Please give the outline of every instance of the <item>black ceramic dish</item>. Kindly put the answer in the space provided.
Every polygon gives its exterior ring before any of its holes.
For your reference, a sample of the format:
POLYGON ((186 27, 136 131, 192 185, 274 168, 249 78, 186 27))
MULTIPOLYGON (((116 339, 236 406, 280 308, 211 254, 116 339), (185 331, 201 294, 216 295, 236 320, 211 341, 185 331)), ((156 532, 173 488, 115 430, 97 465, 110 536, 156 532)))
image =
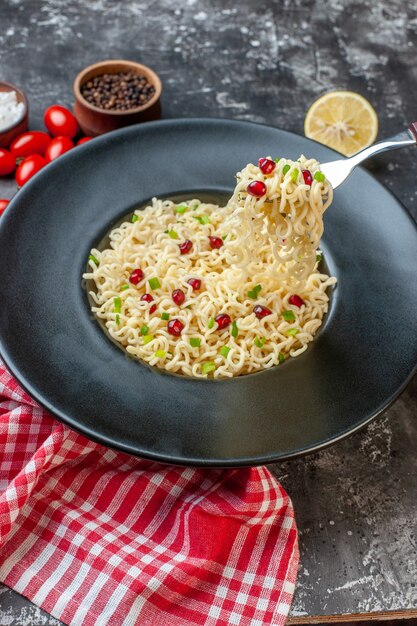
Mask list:
POLYGON ((324 327, 306 353, 267 371, 230 380, 198 380, 167 374, 130 358, 106 336, 91 315, 81 281, 89 251, 121 217, 153 196, 168 196, 231 193, 235 172, 262 155, 297 157, 302 153, 326 162, 339 155, 318 144, 275 128, 243 122, 211 119, 157 122, 117 131, 71 151, 47 167, 19 192, 0 221, 0 351, 6 363, 30 394, 64 422, 93 439, 137 455, 172 463, 226 466, 253 465, 284 459, 322 447, 358 429, 386 408, 407 384, 417 362, 417 282, 415 278, 417 251, 417 229, 400 202, 363 170, 358 170, 336 191, 334 203, 326 214, 323 247, 330 272, 337 276, 338 283, 324 327))

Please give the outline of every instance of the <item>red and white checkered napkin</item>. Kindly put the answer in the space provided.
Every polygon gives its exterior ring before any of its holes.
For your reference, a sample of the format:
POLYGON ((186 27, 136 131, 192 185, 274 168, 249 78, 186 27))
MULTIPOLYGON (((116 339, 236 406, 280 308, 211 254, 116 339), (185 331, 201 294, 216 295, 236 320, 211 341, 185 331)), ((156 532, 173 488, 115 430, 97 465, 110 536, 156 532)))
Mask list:
POLYGON ((92 442, 56 421, 24 392, 0 362, 0 580, 67 624, 87 626, 267 626, 284 624, 291 602, 297 573, 298 557, 297 533, 291 501, 273 476, 264 467, 226 470, 166 466, 119 453, 92 442))

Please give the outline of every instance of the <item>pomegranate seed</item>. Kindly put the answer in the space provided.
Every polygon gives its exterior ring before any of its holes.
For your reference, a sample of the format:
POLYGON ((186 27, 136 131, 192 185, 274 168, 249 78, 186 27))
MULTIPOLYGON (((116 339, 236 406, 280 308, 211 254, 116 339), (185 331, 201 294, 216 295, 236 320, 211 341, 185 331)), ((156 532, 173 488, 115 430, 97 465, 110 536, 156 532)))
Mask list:
POLYGON ((176 319, 173 319, 168 322, 167 328, 169 333, 174 336, 180 336, 184 326, 180 320, 176 319))
POLYGON ((229 315, 227 314, 219 314, 215 319, 218 325, 218 329, 220 329, 220 330, 225 328, 231 324, 231 319, 229 315))
POLYGON ((256 305, 253 310, 253 311, 258 319, 261 319, 267 316, 272 314, 272 311, 268 308, 264 306, 260 305, 256 305))
POLYGON ((213 249, 217 249, 221 248, 224 244, 223 240, 219 237, 209 236, 209 243, 211 248, 213 249))
MULTIPOLYGON (((153 299, 152 295, 146 293, 142 295, 141 300, 149 303, 153 301, 153 299)), ((150 307, 149 312, 151 314, 156 311, 156 306, 155 304, 150 307)))
POLYGON ((289 304, 296 306, 299 308, 306 303, 304 301, 299 295, 294 294, 296 295, 291 295, 289 299, 289 304))
POLYGON ((263 174, 267 175, 271 173, 272 173, 276 166, 276 164, 272 160, 265 158, 260 158, 258 161, 258 166, 262 172, 263 174))
POLYGON ((255 197, 261 197, 266 194, 267 189, 265 184, 261 181, 257 181, 255 180, 250 183, 247 188, 247 192, 251 195, 255 197))
POLYGON ((184 292, 180 289, 175 289, 172 293, 172 298, 175 304, 180 305, 184 302, 185 298, 185 296, 184 292))
POLYGON ((187 239, 181 244, 179 244, 179 247, 181 255, 183 255, 189 253, 192 248, 193 245, 191 241, 187 239))
POLYGON ((191 286, 193 290, 199 290, 201 287, 201 281, 200 279, 192 278, 187 281, 191 286))
POLYGON ((302 170, 302 174, 304 179, 305 184, 311 186, 313 181, 313 177, 310 171, 306 170, 302 170))
POLYGON ((143 271, 139 268, 135 269, 135 271, 134 269, 130 275, 129 280, 133 285, 137 285, 139 282, 143 280, 144 276, 144 275, 143 271))

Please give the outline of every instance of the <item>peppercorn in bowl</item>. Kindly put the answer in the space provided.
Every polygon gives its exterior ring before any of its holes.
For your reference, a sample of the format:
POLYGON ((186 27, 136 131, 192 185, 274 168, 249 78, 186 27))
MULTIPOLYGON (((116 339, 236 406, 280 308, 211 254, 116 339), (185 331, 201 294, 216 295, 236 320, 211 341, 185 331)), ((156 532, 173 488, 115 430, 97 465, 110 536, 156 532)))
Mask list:
POLYGON ((160 100, 162 89, 161 81, 156 73, 150 68, 145 65, 131 61, 119 60, 107 60, 88 66, 77 75, 73 87, 75 98, 74 113, 80 126, 84 133, 90 136, 95 136, 137 123, 159 119, 161 113, 160 100))

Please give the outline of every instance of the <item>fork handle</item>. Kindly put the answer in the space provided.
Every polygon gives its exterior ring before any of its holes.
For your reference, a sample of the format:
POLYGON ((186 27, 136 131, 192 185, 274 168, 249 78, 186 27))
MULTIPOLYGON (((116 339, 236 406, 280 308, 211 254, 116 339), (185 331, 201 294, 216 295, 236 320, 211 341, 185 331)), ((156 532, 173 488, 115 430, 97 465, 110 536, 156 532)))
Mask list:
POLYGON ((417 141, 417 122, 413 122, 408 129, 397 134, 373 145, 361 151, 357 154, 347 160, 353 169, 354 167, 366 159, 378 153, 411 145, 415 145, 417 141))

